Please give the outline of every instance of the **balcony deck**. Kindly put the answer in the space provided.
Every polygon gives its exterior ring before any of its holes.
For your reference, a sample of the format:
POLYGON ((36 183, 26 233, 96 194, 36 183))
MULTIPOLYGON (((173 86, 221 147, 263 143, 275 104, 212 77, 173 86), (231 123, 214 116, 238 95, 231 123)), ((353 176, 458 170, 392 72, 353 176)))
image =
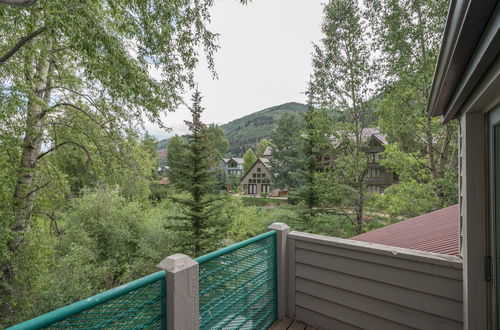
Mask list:
POLYGON ((293 320, 289 318, 285 318, 283 319, 275 322, 269 329, 270 330, 318 330, 299 321, 293 320))

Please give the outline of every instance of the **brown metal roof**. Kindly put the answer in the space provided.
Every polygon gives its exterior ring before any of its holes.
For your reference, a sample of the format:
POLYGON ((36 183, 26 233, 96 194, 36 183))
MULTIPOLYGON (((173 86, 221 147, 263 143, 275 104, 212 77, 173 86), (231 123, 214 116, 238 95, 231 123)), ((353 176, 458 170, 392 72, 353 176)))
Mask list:
POLYGON ((435 253, 451 255, 459 255, 459 205, 455 205, 448 207, 381 228, 350 238, 354 240, 374 243, 435 253))

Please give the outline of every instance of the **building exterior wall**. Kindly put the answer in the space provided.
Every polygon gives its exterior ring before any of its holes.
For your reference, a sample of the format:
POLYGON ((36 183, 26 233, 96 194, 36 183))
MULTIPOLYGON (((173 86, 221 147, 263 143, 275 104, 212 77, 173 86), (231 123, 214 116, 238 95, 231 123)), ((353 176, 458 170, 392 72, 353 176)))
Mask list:
MULTIPOLYGON (((366 154, 368 162, 367 164, 366 183, 368 191, 373 192, 382 193, 389 186, 398 182, 397 176, 392 172, 388 170, 380 164, 382 157, 381 153, 385 152, 385 146, 380 144, 380 142, 376 142, 374 137, 366 150, 366 154)), ((335 166, 335 159, 340 149, 336 149, 330 157, 324 157, 317 160, 319 166, 324 167, 335 166)), ((342 146, 337 147, 342 149, 342 146)))
POLYGON ((461 252, 464 261, 463 274, 463 289, 464 301, 469 302, 464 305, 464 329, 487 329, 489 320, 488 295, 488 284, 485 280, 485 257, 490 254, 488 250, 487 190, 486 171, 487 167, 486 152, 485 115, 481 113, 468 113, 461 116, 460 121, 460 131, 459 138, 460 150, 459 159, 460 167, 459 196, 460 200, 461 246, 461 252))
POLYGON ((382 193, 384 189, 391 185, 397 181, 395 175, 391 172, 385 169, 380 163, 381 157, 381 153, 385 151, 385 147, 381 145, 371 145, 367 151, 368 160, 367 185, 368 190, 372 192, 377 192, 382 193))
POLYGON ((225 174, 237 177, 241 177, 243 174, 243 165, 237 162, 230 158, 227 162, 223 161, 221 162, 221 166, 223 169, 225 174))
POLYGON ((427 329, 462 329, 462 263, 459 257, 449 256, 392 247, 291 231, 287 237, 287 257, 288 261, 287 284, 287 315, 314 327, 328 329, 404 329, 408 328, 427 329))
POLYGON ((241 180, 241 186, 242 190, 245 195, 261 195, 261 193, 271 194, 272 177, 271 173, 267 167, 259 160, 256 163, 241 180))

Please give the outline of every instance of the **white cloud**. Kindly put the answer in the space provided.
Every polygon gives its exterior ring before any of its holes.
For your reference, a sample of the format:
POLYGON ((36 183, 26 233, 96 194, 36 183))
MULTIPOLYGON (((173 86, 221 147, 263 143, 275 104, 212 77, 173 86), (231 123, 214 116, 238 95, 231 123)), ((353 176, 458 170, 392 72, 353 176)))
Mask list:
MULTIPOLYGON (((244 7, 236 0, 217 0, 211 11, 212 15, 211 30, 221 34, 219 42, 221 48, 214 56, 219 79, 214 81, 203 58, 196 71, 196 78, 203 96, 203 105, 206 109, 202 117, 204 122, 221 124, 268 107, 292 101, 305 102, 304 92, 312 69, 311 62, 312 42, 317 42, 321 36, 320 26, 322 15, 321 1, 312 0, 255 0, 244 7)), ((184 107, 180 107, 176 112, 168 114, 165 120, 166 125, 173 128, 173 134, 182 134, 186 132, 183 120, 189 119, 189 111, 184 107)), ((146 124, 148 131, 153 135, 160 138, 171 135, 160 130, 154 125, 146 124)), ((189 94, 184 98, 189 101, 189 94)))

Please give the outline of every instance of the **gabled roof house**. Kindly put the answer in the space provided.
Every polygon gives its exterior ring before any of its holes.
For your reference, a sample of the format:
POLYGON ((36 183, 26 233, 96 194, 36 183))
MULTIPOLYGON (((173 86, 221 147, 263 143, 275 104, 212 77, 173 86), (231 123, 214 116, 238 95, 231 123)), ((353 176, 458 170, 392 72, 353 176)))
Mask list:
POLYGON ((270 164, 269 159, 261 157, 257 159, 248 171, 244 175, 241 180, 241 186, 242 190, 245 195, 259 195, 264 194, 268 195, 272 193, 271 186, 273 181, 272 180, 273 176, 270 170, 270 164))

